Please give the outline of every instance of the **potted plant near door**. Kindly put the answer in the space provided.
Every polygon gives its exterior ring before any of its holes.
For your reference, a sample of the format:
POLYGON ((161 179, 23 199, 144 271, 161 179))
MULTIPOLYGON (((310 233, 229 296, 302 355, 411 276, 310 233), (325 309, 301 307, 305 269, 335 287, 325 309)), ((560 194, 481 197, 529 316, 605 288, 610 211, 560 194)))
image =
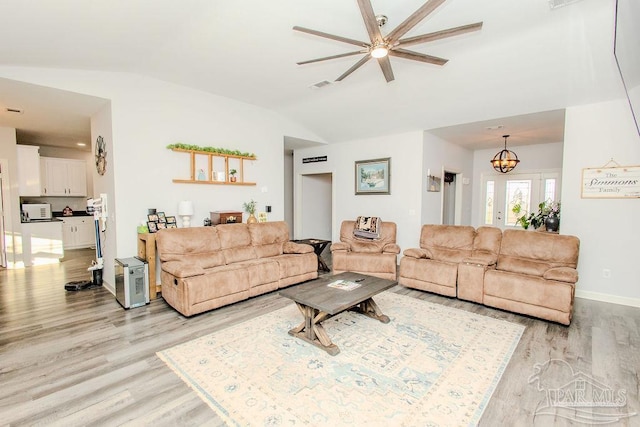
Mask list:
MULTIPOLYGON (((553 232, 557 232, 559 228, 560 208, 560 202, 548 200, 539 204, 537 212, 533 212, 517 217, 516 221, 516 225, 521 225, 524 229, 528 229, 531 225, 535 230, 542 226, 545 226, 546 231, 553 232)), ((512 211, 517 215, 523 213, 521 206, 519 203, 513 206, 512 211)))
POLYGON ((235 174, 236 176, 237 170, 235 169, 231 169, 229 170, 230 178, 230 182, 236 182, 236 179, 237 181, 235 174))

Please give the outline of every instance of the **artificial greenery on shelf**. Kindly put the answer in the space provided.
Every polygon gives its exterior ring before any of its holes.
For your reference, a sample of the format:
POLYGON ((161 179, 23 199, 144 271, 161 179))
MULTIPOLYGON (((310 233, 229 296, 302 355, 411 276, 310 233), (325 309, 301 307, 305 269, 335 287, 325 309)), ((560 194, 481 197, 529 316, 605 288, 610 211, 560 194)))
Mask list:
POLYGON ((208 146, 203 147, 198 145, 179 143, 175 143, 167 145, 167 149, 178 149, 199 151, 218 154, 232 155, 245 157, 256 158, 256 156, 254 153, 242 152, 238 150, 231 150, 223 148, 212 147, 208 146))

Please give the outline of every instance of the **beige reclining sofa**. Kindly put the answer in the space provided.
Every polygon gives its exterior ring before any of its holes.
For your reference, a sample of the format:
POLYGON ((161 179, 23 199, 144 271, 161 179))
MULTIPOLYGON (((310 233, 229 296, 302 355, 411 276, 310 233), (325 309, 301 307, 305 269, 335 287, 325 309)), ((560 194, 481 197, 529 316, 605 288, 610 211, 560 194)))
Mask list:
POLYGON ((156 239, 161 266, 162 296, 168 304, 186 317, 312 279, 317 277, 317 257, 310 245, 300 244, 289 241, 288 227, 285 222, 223 224, 213 227, 198 227, 160 230, 157 234, 156 239))
POLYGON ((492 227, 481 227, 477 229, 466 226, 422 225, 420 247, 405 250, 400 263, 399 283, 405 286, 471 301, 568 325, 571 321, 576 283, 578 279, 577 268, 579 249, 579 238, 572 236, 542 232, 519 230, 502 230, 492 227))

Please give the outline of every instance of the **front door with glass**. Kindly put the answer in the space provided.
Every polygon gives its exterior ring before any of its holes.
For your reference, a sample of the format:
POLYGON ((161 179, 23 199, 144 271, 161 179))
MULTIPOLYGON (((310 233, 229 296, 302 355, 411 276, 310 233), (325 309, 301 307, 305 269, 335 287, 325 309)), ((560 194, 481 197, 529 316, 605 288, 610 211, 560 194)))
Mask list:
POLYGON ((544 201, 558 201, 560 190, 560 171, 542 173, 524 174, 511 174, 505 175, 491 174, 483 175, 482 183, 483 187, 482 210, 481 224, 498 227, 502 229, 518 227, 517 218, 523 215, 527 215, 531 212, 536 212, 540 203, 544 201), (520 205, 520 213, 514 213, 515 205, 520 205))

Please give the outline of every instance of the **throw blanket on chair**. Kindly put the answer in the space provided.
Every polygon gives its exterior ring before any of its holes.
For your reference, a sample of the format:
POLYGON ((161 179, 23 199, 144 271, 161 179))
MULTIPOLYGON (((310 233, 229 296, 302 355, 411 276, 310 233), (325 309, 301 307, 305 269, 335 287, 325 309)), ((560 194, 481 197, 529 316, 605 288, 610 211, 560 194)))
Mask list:
POLYGON ((354 237, 358 237, 368 239, 379 239, 381 235, 382 222, 379 217, 372 217, 358 216, 355 222, 355 225, 353 233, 354 237))

